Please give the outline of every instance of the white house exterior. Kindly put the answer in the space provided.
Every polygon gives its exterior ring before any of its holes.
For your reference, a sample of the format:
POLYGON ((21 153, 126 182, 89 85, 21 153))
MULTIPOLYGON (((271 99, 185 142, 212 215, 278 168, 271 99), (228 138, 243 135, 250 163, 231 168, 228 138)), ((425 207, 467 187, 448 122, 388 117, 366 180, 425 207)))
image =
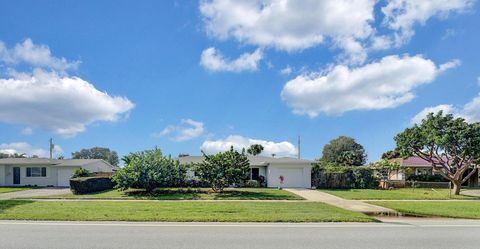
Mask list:
MULTIPOLYGON (((250 179, 256 180, 260 176, 264 176, 267 183, 267 187, 275 188, 280 186, 280 176, 284 176, 284 181, 282 187, 311 188, 311 170, 313 161, 290 158, 278 158, 259 156, 248 156, 250 164, 250 179)), ((198 163, 203 162, 204 156, 186 156, 177 159, 183 164, 198 163)), ((189 176, 193 177, 194 173, 189 171, 189 176)))
POLYGON ((0 186, 42 186, 65 187, 69 186, 69 181, 75 170, 81 168, 87 169, 91 172, 113 172, 118 168, 100 159, 79 159, 53 160, 42 158, 6 158, 4 159, 0 159, 0 186))

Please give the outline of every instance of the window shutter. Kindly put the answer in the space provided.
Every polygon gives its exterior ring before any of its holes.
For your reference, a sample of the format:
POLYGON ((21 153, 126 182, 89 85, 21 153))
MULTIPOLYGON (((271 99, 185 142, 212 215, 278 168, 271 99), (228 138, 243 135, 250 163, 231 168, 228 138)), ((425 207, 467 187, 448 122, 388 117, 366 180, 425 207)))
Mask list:
POLYGON ((27 177, 31 177, 31 168, 27 168, 26 171, 26 175, 27 177))
POLYGON ((41 172, 42 177, 46 177, 46 167, 42 167, 41 172))

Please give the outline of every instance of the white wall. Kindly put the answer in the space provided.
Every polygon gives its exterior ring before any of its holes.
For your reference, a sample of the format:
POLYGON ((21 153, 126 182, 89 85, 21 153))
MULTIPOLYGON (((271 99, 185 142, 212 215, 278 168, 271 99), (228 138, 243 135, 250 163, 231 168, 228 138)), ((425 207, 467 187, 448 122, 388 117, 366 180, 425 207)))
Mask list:
POLYGON ((280 187, 280 181, 279 179, 280 175, 284 175, 284 179, 285 178, 283 187, 311 188, 311 165, 303 163, 301 164, 271 164, 268 166, 267 181, 268 187, 280 187))
POLYGON ((5 184, 5 166, 1 165, 0 166, 0 186, 4 186, 5 184))
POLYGON ((57 186, 57 172, 56 168, 50 166, 40 165, 24 165, 20 166, 5 166, 5 185, 9 186, 13 186, 13 167, 20 167, 20 186, 28 185, 37 186, 57 186), (46 167, 46 177, 27 177, 26 172, 28 167, 46 167))

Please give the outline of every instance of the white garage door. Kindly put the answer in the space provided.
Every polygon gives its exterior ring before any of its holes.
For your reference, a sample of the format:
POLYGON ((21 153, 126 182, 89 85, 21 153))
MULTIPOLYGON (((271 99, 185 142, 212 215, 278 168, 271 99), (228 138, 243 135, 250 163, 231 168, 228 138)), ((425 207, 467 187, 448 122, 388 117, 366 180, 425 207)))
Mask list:
POLYGON ((284 176, 284 182, 283 187, 305 187, 303 173, 303 169, 301 168, 286 168, 282 169, 279 169, 278 172, 279 176, 282 175, 284 176))
POLYGON ((57 172, 58 176, 58 186, 63 187, 68 187, 70 186, 70 182, 69 182, 72 175, 73 175, 74 169, 67 168, 65 169, 61 169, 59 168, 57 172))

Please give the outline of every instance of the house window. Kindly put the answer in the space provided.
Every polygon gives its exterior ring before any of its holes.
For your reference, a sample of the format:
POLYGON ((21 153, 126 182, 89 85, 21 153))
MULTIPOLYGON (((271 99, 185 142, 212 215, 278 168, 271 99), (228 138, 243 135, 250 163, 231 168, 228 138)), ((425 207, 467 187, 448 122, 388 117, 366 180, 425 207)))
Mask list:
POLYGON ((258 180, 259 178, 259 168, 251 168, 251 180, 258 180))
POLYGON ((46 167, 28 167, 30 168, 26 168, 26 176, 29 177, 46 177, 46 167))

